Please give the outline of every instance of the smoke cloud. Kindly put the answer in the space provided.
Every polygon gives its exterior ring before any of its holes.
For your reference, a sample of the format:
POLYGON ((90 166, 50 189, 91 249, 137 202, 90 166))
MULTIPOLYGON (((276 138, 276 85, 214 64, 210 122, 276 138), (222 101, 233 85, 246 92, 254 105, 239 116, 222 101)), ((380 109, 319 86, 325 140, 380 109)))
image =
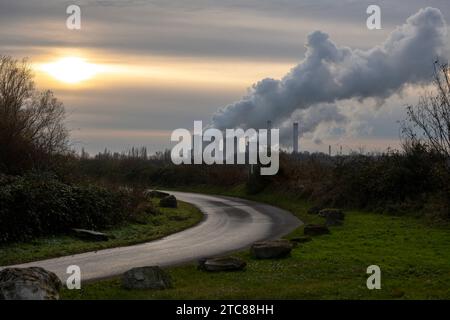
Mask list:
POLYGON ((323 122, 346 123, 345 117, 334 104, 342 100, 355 99, 362 101, 368 97, 381 101, 402 90, 406 85, 427 83, 431 80, 433 61, 444 56, 446 48, 446 24, 440 10, 428 7, 408 18, 405 24, 396 28, 383 43, 368 50, 353 49, 339 46, 332 42, 327 34, 317 30, 308 36, 305 59, 280 80, 266 78, 253 85, 248 94, 240 100, 217 111, 212 117, 212 126, 220 129, 240 127, 244 128, 265 128, 267 120, 272 120, 275 126, 285 127, 287 119, 300 119, 302 133, 312 132, 323 122))

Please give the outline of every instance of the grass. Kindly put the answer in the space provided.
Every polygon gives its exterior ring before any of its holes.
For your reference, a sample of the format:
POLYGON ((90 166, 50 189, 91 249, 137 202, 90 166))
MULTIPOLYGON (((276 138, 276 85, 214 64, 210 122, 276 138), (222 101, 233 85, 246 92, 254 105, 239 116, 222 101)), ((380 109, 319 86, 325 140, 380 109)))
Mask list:
MULTIPOLYGON (((332 227, 330 235, 316 237, 310 242, 301 244, 293 250, 291 257, 278 260, 253 260, 246 251, 235 254, 247 260, 248 264, 246 271, 231 273, 207 273, 197 270, 195 264, 191 264, 167 269, 174 281, 174 288, 162 291, 142 290, 125 290, 121 288, 120 277, 84 284, 81 290, 63 290, 62 295, 63 299, 450 299, 450 230, 446 227, 441 228, 429 225, 422 220, 412 217, 397 217, 357 211, 347 212, 344 226, 332 227), (381 279, 382 290, 368 290, 366 286, 367 275, 366 271, 367 267, 374 264, 380 266, 382 274, 381 279)), ((306 214, 307 203, 290 196, 266 192, 255 196, 244 196, 249 199, 270 203, 289 210, 305 222, 317 222, 320 218, 306 214)), ((242 189, 238 188, 226 191, 208 188, 207 192, 234 195, 242 195, 242 189)), ((302 226, 287 237, 297 237, 302 234, 302 226)), ((194 191, 206 191, 199 188, 194 191)))
POLYGON ((141 243, 151 241, 188 228, 196 224, 202 220, 203 215, 197 208, 190 204, 178 200, 179 205, 177 209, 167 208, 158 208, 161 214, 146 217, 146 224, 125 224, 112 229, 102 231, 111 236, 111 240, 104 242, 92 242, 80 240, 70 236, 59 236, 42 238, 26 243, 14 243, 0 246, 0 266, 16 264, 73 254, 141 243))

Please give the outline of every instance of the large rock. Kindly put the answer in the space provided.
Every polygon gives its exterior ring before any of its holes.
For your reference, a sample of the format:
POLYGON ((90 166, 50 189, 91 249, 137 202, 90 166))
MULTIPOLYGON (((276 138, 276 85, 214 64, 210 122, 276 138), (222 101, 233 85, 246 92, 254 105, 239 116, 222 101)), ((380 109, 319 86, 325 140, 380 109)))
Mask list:
POLYGON ((73 235, 81 239, 91 241, 107 241, 109 240, 109 236, 103 233, 91 230, 81 229, 72 229, 73 235))
POLYGON ((177 200, 175 196, 171 195, 168 196, 163 198, 162 198, 159 203, 160 207, 171 208, 177 208, 177 200))
POLYGON ((329 234, 330 232, 327 226, 323 225, 317 225, 309 224, 304 227, 304 235, 311 236, 316 236, 320 235, 329 234))
POLYGON ((283 239, 268 241, 257 242, 252 245, 251 249, 251 253, 253 257, 260 259, 265 259, 280 258, 289 255, 293 247, 292 243, 290 241, 283 239))
POLYGON ((246 262, 241 259, 234 257, 219 257, 217 258, 213 258, 203 259, 199 260, 199 264, 198 268, 205 271, 215 272, 226 271, 238 271, 243 270, 246 266, 246 262))
POLYGON ((168 196, 171 194, 168 194, 168 193, 156 190, 146 190, 144 193, 145 196, 151 198, 163 198, 168 196))
POLYGON ((324 209, 319 212, 319 216, 325 218, 326 220, 326 225, 329 226, 333 226, 342 225, 345 215, 343 211, 339 209, 324 209))
POLYGON ((124 273, 122 277, 122 286, 127 289, 155 289, 159 290, 171 288, 172 286, 172 282, 170 276, 163 270, 157 266, 148 266, 146 267, 142 267, 134 268, 124 273))
POLYGON ((312 206, 314 207, 310 207, 307 211, 308 214, 312 214, 316 215, 320 213, 318 212, 320 212, 322 208, 318 206, 312 206))
POLYGON ((8 268, 0 271, 0 300, 59 300, 59 292, 62 287, 62 284, 58 277, 53 273, 39 267, 33 267, 29 268, 8 268))

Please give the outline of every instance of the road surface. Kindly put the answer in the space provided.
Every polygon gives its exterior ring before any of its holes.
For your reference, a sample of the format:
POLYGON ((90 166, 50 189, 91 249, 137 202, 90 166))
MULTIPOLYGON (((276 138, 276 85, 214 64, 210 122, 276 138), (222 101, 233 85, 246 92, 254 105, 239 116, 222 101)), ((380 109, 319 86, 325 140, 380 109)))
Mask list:
POLYGON ((302 223, 289 212, 269 205, 230 197, 216 196, 179 192, 170 192, 180 200, 191 203, 199 208, 205 216, 202 222, 191 228, 155 241, 132 246, 115 248, 79 254, 18 265, 13 267, 22 267, 39 266, 55 273, 64 283, 69 275, 65 273, 69 265, 76 265, 80 267, 83 281, 104 278, 118 275, 134 267, 154 265, 164 266, 177 265, 202 258, 220 255, 249 247, 254 241, 278 238, 292 231, 302 223))

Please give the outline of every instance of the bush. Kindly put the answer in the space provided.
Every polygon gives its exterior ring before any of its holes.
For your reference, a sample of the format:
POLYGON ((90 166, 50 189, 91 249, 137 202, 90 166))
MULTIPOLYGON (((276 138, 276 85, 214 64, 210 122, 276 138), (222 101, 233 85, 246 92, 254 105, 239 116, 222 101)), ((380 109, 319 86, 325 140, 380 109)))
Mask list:
POLYGON ((354 155, 333 157, 308 155, 297 157, 282 154, 280 165, 280 174, 272 178, 270 189, 293 194, 306 199, 321 207, 327 206, 364 209, 396 214, 401 214, 414 212, 424 215, 438 215, 442 218, 450 218, 450 194, 448 184, 450 173, 442 164, 442 160, 436 155, 420 148, 416 148, 404 153, 394 152, 377 155, 354 155))
POLYGON ((14 176, 8 176, 0 175, 0 243, 5 242, 29 240, 36 237, 66 233, 71 228, 102 229, 121 223, 131 217, 138 201, 132 193, 124 190, 112 190, 92 185, 71 185, 63 183, 51 176, 42 175, 14 176))

